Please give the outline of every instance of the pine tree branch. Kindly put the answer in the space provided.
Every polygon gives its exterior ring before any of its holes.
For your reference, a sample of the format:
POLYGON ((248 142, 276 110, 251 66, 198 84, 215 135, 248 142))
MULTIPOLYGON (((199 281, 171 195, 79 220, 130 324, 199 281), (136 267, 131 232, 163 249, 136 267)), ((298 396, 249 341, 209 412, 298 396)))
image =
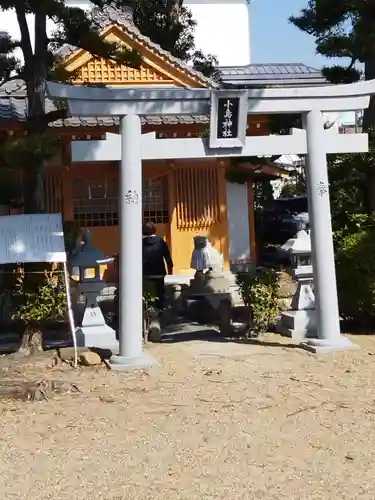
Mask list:
POLYGON ((352 7, 355 2, 348 2, 345 0, 337 0, 333 3, 332 0, 309 0, 307 8, 302 9, 299 15, 290 17, 289 21, 301 30, 316 37, 320 36, 324 36, 331 32, 332 26, 340 26, 346 23, 350 26, 350 19, 357 15, 357 9, 352 7))
POLYGON ((352 57, 351 61, 347 69, 350 70, 353 68, 357 61, 357 59, 353 57, 352 57))
POLYGON ((361 71, 353 67, 344 67, 337 65, 330 67, 323 67, 322 72, 323 76, 330 82, 335 84, 346 83, 353 83, 360 80, 362 73, 361 71))
POLYGON ((64 109, 60 108, 62 109, 57 109, 49 112, 44 115, 43 119, 46 125, 47 125, 54 122, 59 120, 63 120, 67 118, 67 109, 64 109))
POLYGON ((12 57, 4 57, 0 55, 0 85, 2 85, 11 79, 12 73, 18 69, 18 62, 16 58, 12 57))
POLYGON ((332 83, 351 83, 359 80, 363 73, 355 66, 357 62, 365 62, 368 58, 369 52, 373 52, 374 44, 370 42, 375 30, 375 21, 367 10, 369 2, 361 0, 337 0, 333 2, 329 0, 309 0, 308 7, 302 10, 298 16, 293 16, 288 20, 301 30, 315 37, 317 53, 329 58, 343 58, 343 66, 337 65, 322 68, 323 75, 332 83))
POLYGON ((16 71, 20 71, 20 63, 16 56, 15 57, 14 50, 18 47, 20 47, 20 43, 12 38, 8 35, 0 36, 0 84, 2 84, 9 80, 12 74, 16 71))
POLYGON ((317 48, 317 53, 329 58, 348 58, 352 59, 354 54, 356 50, 356 42, 354 34, 346 34, 348 35, 340 34, 331 34, 324 37, 318 39, 317 48))
POLYGON ((119 43, 107 41, 102 36, 102 29, 92 15, 85 13, 82 9, 74 7, 62 7, 56 14, 56 18, 60 24, 60 28, 53 36, 52 42, 56 48, 65 44, 76 46, 90 53, 94 56, 115 62, 129 67, 138 68, 142 62, 142 58, 137 50, 126 48, 119 43))
POLYGON ((8 55, 14 51, 17 47, 20 47, 20 42, 16 40, 15 40, 8 35, 2 35, 0 38, 0 55, 8 55))

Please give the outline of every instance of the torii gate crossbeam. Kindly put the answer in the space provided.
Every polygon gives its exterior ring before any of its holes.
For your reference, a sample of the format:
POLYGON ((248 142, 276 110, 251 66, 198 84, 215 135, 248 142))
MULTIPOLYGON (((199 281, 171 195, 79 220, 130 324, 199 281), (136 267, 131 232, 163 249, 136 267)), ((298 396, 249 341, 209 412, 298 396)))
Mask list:
MULTIPOLYGON (((120 199, 120 246, 122 257, 120 264, 120 277, 122 289, 120 307, 120 354, 111 358, 112 368, 127 370, 149 365, 142 351, 142 249, 141 245, 142 207, 141 199, 142 187, 142 140, 140 116, 178 114, 210 114, 221 95, 229 104, 233 91, 221 91, 174 89, 162 89, 158 90, 91 88, 47 83, 49 98, 68 101, 69 114, 76 116, 120 116, 121 154, 120 199), (124 195, 129 192, 136 192, 136 202, 130 204, 124 195)), ((242 102, 239 112, 239 121, 243 121, 244 108, 246 114, 301 113, 304 119, 305 136, 285 136, 283 145, 279 136, 263 138, 270 148, 281 148, 280 153, 290 152, 295 140, 296 151, 302 147, 307 149, 307 180, 316 304, 317 326, 317 338, 308 340, 303 346, 315 352, 322 352, 353 347, 350 341, 340 334, 339 313, 337 295, 326 154, 330 152, 322 114, 326 111, 351 111, 368 107, 370 96, 375 94, 375 80, 355 84, 307 88, 267 89, 240 91, 242 102)), ((353 152, 367 150, 363 135, 350 137, 353 152)), ((205 149, 207 144, 198 144, 195 139, 185 139, 186 147, 205 149)), ((252 148, 251 143, 255 138, 248 137, 243 144, 242 154, 252 148)), ((338 153, 341 138, 331 136, 338 153)), ((235 141, 228 141, 229 148, 234 149, 235 141)), ((225 138, 215 142, 226 145, 225 138)), ((343 151, 348 152, 348 148, 343 146, 343 151)), ((211 121, 218 118, 211 115, 211 121)))

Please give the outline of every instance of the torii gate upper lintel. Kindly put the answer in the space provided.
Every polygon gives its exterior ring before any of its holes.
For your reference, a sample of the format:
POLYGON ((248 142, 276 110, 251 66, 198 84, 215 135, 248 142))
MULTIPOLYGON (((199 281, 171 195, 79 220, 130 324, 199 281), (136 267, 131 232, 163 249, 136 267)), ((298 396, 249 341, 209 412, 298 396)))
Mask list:
MULTIPOLYGON (((67 101, 70 116, 121 116, 120 129, 121 141, 120 210, 120 246, 122 258, 120 262, 120 278, 122 286, 120 309, 120 355, 112 357, 112 367, 126 370, 148 365, 150 361, 142 354, 142 249, 141 245, 142 207, 141 201, 142 185, 142 158, 169 157, 178 149, 176 141, 183 141, 183 149, 188 157, 241 155, 307 153, 306 171, 312 246, 316 304, 317 332, 318 338, 309 340, 302 345, 315 352, 342 349, 353 347, 350 341, 340 333, 339 314, 337 295, 326 154, 333 152, 363 152, 368 150, 367 134, 355 134, 343 137, 325 129, 322 112, 341 111, 354 111, 367 108, 371 95, 375 95, 375 80, 345 85, 334 85, 306 88, 288 88, 212 91, 204 89, 125 89, 91 88, 52 83, 47 83, 47 93, 51 99, 67 101), (149 134, 142 137, 140 115, 170 115, 211 114, 211 139, 175 139, 157 140, 149 134), (267 114, 302 113, 305 131, 288 136, 245 137, 246 114, 267 114), (229 113, 237 113, 238 128, 233 134, 225 120, 229 113), (124 195, 129 191, 137 193, 136 202, 130 204, 124 195), (213 131, 218 135, 212 138, 213 131)), ((95 141, 97 148, 100 141, 95 141)))

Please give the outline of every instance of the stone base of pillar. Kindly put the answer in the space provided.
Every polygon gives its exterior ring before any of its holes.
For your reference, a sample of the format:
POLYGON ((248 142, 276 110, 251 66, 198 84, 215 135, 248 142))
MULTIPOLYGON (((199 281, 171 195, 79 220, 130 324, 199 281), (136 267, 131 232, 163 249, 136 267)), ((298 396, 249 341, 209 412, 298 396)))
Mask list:
POLYGON ((115 371, 130 372, 141 369, 146 369, 155 368, 160 365, 153 357, 146 352, 143 352, 141 356, 136 358, 116 355, 112 356, 109 361, 108 365, 110 369, 115 371))
POLYGON ((94 347, 104 349, 108 349, 112 351, 118 352, 119 348, 119 344, 116 338, 116 332, 112 328, 105 324, 100 326, 80 327, 76 329, 77 347, 94 347))
POLYGON ((276 331, 281 335, 294 339, 292 340, 301 341, 305 339, 305 338, 316 337, 316 310, 300 310, 296 311, 290 310, 282 313, 280 321, 276 324, 276 331))
POLYGON ((318 354, 324 354, 333 352, 338 351, 352 349, 359 349, 359 345, 353 344, 346 336, 340 335, 335 338, 329 339, 320 339, 316 338, 307 340, 308 341, 300 343, 300 347, 310 352, 318 354))

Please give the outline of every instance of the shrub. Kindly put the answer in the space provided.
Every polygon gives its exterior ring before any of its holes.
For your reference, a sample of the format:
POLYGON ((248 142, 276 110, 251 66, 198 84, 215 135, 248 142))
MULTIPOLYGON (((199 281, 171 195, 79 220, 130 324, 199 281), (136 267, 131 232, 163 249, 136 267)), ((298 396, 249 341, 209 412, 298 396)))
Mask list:
POLYGON ((279 276, 275 270, 266 269, 268 270, 258 270, 255 274, 241 273, 237 274, 236 282, 238 286, 245 305, 249 309, 251 328, 254 332, 259 333, 265 332, 270 325, 274 324, 279 311, 278 303, 279 283, 279 276))
POLYGON ((33 324, 45 321, 57 321, 63 319, 66 313, 67 309, 66 295, 64 287, 63 276, 56 263, 51 265, 52 269, 43 273, 43 283, 37 286, 35 291, 24 290, 24 274, 20 273, 18 278, 18 282, 12 298, 11 315, 11 319, 17 321, 23 322, 26 328, 33 324))
POLYGON ((28 353, 32 350, 42 350, 42 336, 41 327, 43 323, 51 321, 61 321, 65 316, 67 309, 66 293, 64 288, 63 275, 57 264, 53 263, 50 270, 45 270, 38 278, 39 283, 32 289, 25 288, 25 278, 27 278, 24 272, 18 272, 17 284, 14 288, 11 300, 10 313, 11 319, 24 325, 20 350, 28 353), (42 276, 44 281, 40 283, 42 276))
POLYGON ((340 312, 344 319, 354 320, 362 326, 373 325, 375 320, 375 227, 371 219, 364 221, 361 215, 357 225, 353 222, 352 228, 357 230, 353 232, 348 231, 339 238, 337 243, 336 258, 336 268, 338 293, 340 312))

